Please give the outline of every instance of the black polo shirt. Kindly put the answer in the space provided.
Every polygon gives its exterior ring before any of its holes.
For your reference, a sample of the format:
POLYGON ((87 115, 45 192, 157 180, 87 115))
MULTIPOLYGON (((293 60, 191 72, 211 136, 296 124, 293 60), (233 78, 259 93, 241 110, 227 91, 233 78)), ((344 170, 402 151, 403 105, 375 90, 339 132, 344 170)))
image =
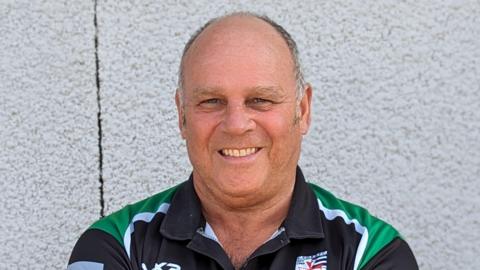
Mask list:
MULTIPOLYGON (((192 270, 235 269, 212 230, 202 215, 200 202, 193 187, 193 180, 191 176, 188 181, 137 203, 126 207, 94 223, 80 238, 74 248, 69 263, 68 270, 192 270)), ((369 214, 365 209, 342 200, 338 199, 328 192, 315 185, 306 183, 302 173, 298 167, 294 190, 290 207, 287 217, 277 232, 251 255, 241 269, 309 270, 358 269, 394 269, 403 270, 418 269, 415 259, 409 247, 396 230, 388 224, 369 214)))

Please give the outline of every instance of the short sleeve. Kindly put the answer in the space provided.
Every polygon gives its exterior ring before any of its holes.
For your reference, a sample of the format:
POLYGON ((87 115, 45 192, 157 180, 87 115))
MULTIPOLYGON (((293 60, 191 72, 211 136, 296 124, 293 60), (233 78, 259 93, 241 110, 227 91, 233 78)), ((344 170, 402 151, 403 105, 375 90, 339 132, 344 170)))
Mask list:
POLYGON ((73 249, 68 265, 67 270, 133 270, 129 259, 122 245, 112 236, 102 230, 94 229, 89 229, 80 237, 73 249))
POLYGON ((395 238, 395 239, 379 251, 362 269, 363 270, 417 270, 419 269, 415 258, 412 251, 408 245, 403 239, 399 238, 395 238))

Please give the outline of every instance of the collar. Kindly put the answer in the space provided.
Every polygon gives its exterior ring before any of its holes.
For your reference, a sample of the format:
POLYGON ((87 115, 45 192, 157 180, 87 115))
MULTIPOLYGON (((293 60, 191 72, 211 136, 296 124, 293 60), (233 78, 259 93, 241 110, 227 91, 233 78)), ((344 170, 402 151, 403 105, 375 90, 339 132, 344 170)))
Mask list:
MULTIPOLYGON (((203 230, 206 221, 202 214, 200 201, 193 187, 193 176, 191 173, 189 180, 180 185, 176 193, 172 199, 170 207, 160 228, 160 231, 163 236, 173 240, 191 240, 199 229, 203 230)), ((300 168, 297 165, 295 184, 291 204, 287 216, 282 225, 288 238, 298 239, 315 238, 324 238, 324 233, 322 224, 323 218, 319 210, 317 200, 313 192, 305 180, 300 168)))
POLYGON ((174 195, 171 202, 165 218, 160 227, 160 233, 166 237, 175 240, 191 240, 199 228, 202 228, 205 224, 205 219, 202 214, 200 201, 194 189, 193 182, 193 174, 191 174, 188 180, 180 185, 177 191, 174 195))
POLYGON ((324 218, 319 210, 319 207, 317 199, 313 191, 306 182, 303 174, 300 168, 297 165, 296 172, 296 179, 292 198, 289 211, 283 225, 289 238, 299 239, 314 238, 324 238, 323 223, 324 218))

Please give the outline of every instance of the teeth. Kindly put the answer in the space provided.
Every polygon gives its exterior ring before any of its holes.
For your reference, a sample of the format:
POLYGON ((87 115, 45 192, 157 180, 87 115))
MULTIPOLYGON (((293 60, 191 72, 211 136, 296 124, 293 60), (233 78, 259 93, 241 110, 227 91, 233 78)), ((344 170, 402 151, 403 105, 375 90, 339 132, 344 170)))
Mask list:
POLYGON ((227 156, 238 157, 242 157, 250 155, 256 152, 257 150, 257 148, 252 147, 252 148, 234 149, 222 149, 221 151, 223 155, 227 156))

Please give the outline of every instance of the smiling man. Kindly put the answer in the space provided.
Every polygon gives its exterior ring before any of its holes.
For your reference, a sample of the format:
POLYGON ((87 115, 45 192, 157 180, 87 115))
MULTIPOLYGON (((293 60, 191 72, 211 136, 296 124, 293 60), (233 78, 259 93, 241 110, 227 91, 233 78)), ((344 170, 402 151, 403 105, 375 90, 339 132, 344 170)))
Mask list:
POLYGON ((297 163, 299 159, 302 139, 307 132, 310 124, 312 89, 302 78, 295 42, 283 28, 267 18, 248 13, 235 13, 210 21, 194 34, 186 46, 182 57, 176 101, 181 135, 185 139, 193 171, 188 181, 121 210, 95 223, 81 236, 72 253, 68 269, 140 269, 144 270, 177 269, 358 269, 418 269, 412 252, 396 230, 359 207, 338 199, 326 191, 312 184, 307 184, 297 163))

